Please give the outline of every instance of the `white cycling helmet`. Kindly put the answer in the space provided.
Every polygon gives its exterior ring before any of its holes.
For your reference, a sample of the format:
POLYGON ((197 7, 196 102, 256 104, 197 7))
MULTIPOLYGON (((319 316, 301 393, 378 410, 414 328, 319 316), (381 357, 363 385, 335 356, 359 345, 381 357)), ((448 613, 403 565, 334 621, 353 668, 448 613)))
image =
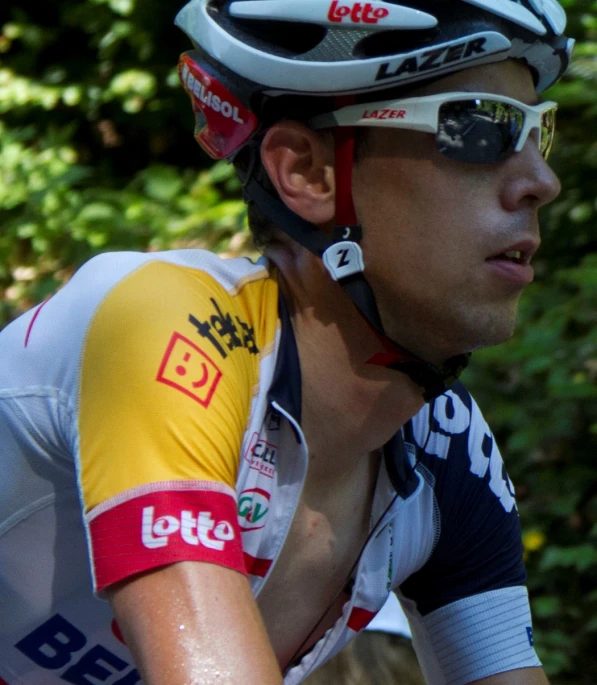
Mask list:
POLYGON ((318 0, 192 0, 177 14, 176 23, 190 38, 196 49, 181 55, 180 77, 191 98, 196 116, 196 139, 212 157, 239 161, 242 157, 244 195, 272 222, 320 258, 378 334, 387 351, 371 362, 402 371, 422 386, 427 400, 443 393, 467 364, 469 354, 457 355, 439 368, 419 358, 385 336, 373 293, 362 273, 365 267, 359 243, 362 233, 352 204, 351 177, 354 136, 351 130, 332 123, 336 146, 336 227, 331 237, 294 214, 259 181, 259 135, 280 118, 310 121, 317 115, 351 103, 379 99, 379 91, 390 91, 427 81, 473 66, 515 59, 527 64, 533 76, 538 94, 559 80, 569 64, 574 41, 563 35, 567 16, 556 0, 318 0))
MULTIPOLYGON (((189 37, 197 49, 185 62, 185 84, 189 90, 189 72, 195 62, 195 79, 202 85, 213 79, 230 92, 239 103, 224 98, 226 117, 233 120, 236 106, 236 119, 245 119, 243 109, 248 109, 252 126, 245 126, 245 133, 259 122, 262 110, 270 99, 288 93, 310 97, 372 92, 437 77, 471 66, 513 58, 524 61, 533 72, 538 94, 555 83, 568 66, 573 41, 563 36, 567 16, 556 0, 370 0, 364 3, 345 0, 191 0, 177 15, 175 22, 189 37)), ((207 149, 213 156, 229 156, 235 152, 225 145, 225 150, 207 149)), ((190 90, 201 88, 190 81, 190 90)))

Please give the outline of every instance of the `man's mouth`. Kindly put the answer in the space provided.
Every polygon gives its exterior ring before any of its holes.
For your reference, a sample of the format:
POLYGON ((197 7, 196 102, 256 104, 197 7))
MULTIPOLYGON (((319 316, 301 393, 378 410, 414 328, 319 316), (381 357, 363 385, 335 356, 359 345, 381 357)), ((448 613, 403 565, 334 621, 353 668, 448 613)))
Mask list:
POLYGON ((529 260, 525 256, 523 252, 519 250, 510 250, 488 259, 493 260, 501 260, 510 261, 519 264, 526 264, 529 260))
POLYGON ((531 240, 525 240, 511 246, 509 246, 504 250, 488 257, 486 261, 503 261, 510 262, 521 265, 528 265, 539 246, 538 242, 531 240))
POLYGON ((539 246, 539 240, 528 239, 530 240, 522 240, 514 244, 507 246, 503 249, 486 258, 485 263, 492 267, 492 273, 499 278, 501 282, 506 282, 517 287, 523 287, 529 284, 534 279, 534 271, 530 264, 532 258, 539 246))

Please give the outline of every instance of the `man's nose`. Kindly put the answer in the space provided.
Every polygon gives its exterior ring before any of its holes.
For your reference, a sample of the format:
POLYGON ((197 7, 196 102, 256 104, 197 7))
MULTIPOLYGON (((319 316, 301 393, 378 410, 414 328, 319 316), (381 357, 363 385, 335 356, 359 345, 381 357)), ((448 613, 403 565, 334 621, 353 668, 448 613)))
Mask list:
POLYGON ((513 154, 506 162, 504 182, 501 194, 502 206, 509 211, 516 211, 528 205, 538 208, 553 201, 560 194, 561 186, 559 179, 543 157, 539 149, 534 131, 527 140, 521 151, 513 154))

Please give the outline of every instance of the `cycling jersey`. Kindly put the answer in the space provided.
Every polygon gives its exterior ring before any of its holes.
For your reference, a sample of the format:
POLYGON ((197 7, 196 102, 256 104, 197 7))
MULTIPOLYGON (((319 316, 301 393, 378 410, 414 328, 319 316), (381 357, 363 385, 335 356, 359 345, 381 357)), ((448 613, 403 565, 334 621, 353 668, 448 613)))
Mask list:
MULTIPOLYGON (((133 685, 141 681, 101 592, 109 585, 137 573, 182 560, 206 561, 246 573, 257 596, 281 551, 299 500, 307 468, 308 449, 300 426, 301 384, 297 347, 273 266, 266 261, 224 260, 204 251, 186 250, 164 253, 103 255, 90 261, 54 296, 0 332, 0 676, 9 684, 103 683, 133 685)), ((409 617, 417 651, 428 683, 458 685, 504 670, 540 665, 533 647, 518 517, 512 487, 491 434, 470 394, 459 384, 417 414, 385 448, 371 511, 372 532, 359 561, 342 615, 309 652, 285 674, 284 683, 295 684, 336 653, 378 613, 391 590, 396 590, 409 617)))

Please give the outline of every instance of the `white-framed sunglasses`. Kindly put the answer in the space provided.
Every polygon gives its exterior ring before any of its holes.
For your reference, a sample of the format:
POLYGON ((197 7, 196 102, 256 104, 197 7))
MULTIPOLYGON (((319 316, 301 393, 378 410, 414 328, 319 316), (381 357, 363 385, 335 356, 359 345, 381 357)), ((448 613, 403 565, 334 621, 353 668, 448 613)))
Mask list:
POLYGON ((437 149, 451 159, 470 163, 489 164, 498 162, 521 150, 532 132, 537 131, 538 147, 544 159, 548 157, 554 139, 557 103, 551 101, 532 106, 504 96, 489 93, 473 92, 453 92, 419 97, 373 102, 346 106, 335 111, 316 116, 308 122, 313 129, 321 129, 339 126, 373 126, 408 129, 435 134, 437 149))

